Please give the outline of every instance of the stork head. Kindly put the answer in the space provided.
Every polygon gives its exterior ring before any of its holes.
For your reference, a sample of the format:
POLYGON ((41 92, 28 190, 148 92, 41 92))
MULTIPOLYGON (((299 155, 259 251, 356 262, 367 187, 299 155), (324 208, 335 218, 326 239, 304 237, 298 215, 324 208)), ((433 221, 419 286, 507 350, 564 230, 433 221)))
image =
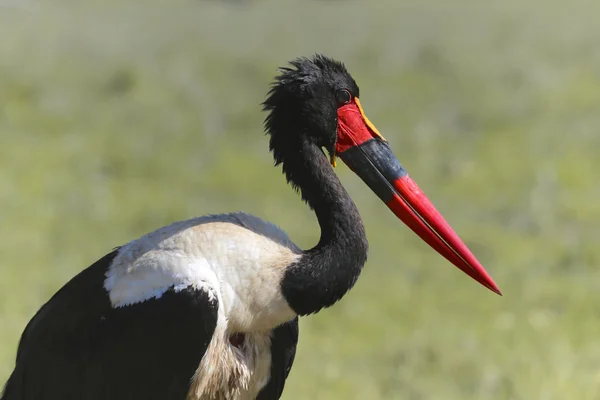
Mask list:
POLYGON ((270 146, 277 164, 283 161, 281 150, 294 145, 297 139, 310 141, 327 152, 332 166, 336 166, 337 156, 369 186, 397 217, 434 249, 450 262, 484 286, 500 295, 500 290, 480 263, 412 179, 393 153, 387 141, 367 117, 359 99, 359 89, 355 81, 342 63, 321 55, 310 58, 299 58, 290 62, 291 66, 280 68, 281 73, 276 79, 264 104, 264 109, 269 112, 265 122, 267 132, 271 135, 270 146), (291 126, 295 127, 292 133, 288 130, 291 126))

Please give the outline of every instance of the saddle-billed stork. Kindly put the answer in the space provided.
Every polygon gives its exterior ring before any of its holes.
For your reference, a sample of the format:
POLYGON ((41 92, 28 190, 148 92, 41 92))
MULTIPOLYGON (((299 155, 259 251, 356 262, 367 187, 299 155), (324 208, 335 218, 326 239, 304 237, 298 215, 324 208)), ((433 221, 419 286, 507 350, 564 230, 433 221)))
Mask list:
POLYGON ((321 229, 320 241, 310 250, 300 250, 280 228, 245 213, 210 215, 170 224, 115 249, 78 274, 43 305, 24 330, 18 348, 15 368, 6 385, 2 400, 22 400, 279 399, 294 359, 298 337, 298 316, 310 315, 337 302, 353 287, 367 258, 368 245, 363 223, 353 202, 334 173, 337 156, 350 167, 402 221, 445 258, 486 287, 499 294, 496 284, 403 168, 380 133, 365 115, 359 99, 359 88, 342 63, 321 55, 293 60, 288 67, 281 68, 263 105, 268 114, 264 123, 276 164, 281 164, 287 180, 315 212, 321 229))

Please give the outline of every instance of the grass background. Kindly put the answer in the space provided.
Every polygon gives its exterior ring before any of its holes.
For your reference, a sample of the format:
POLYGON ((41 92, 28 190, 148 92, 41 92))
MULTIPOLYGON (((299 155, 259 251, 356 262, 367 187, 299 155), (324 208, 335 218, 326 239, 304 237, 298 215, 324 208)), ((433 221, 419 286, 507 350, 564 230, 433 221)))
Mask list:
POLYGON ((276 67, 297 56, 323 52, 344 61, 360 85, 365 109, 411 174, 499 283, 505 297, 494 296, 459 272, 406 229, 344 165, 336 170, 362 212, 371 245, 369 262, 355 289, 338 305, 302 321, 298 354, 283 399, 600 399, 600 250, 598 239, 600 232, 600 3, 591 0, 429 1, 416 0, 359 2, 327 1, 103 1, 1 0, 0 13, 0 383, 11 373, 19 334, 36 310, 69 278, 114 247, 173 221, 207 213, 244 210, 280 224, 301 247, 310 247, 318 240, 318 224, 273 166, 262 131, 260 105, 276 67))

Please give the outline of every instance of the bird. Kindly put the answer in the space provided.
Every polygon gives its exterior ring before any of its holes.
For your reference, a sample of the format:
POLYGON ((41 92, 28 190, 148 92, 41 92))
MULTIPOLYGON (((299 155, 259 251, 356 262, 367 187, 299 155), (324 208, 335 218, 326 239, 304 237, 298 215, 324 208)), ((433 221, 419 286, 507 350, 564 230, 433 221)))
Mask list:
POLYGON ((18 345, 14 369, 4 387, 1 400, 124 400, 173 399, 177 400, 280 399, 294 362, 299 335, 299 320, 336 304, 353 288, 367 260, 368 241, 360 213, 334 171, 340 158, 405 225, 456 267, 493 292, 502 295, 499 287, 399 162, 388 142, 366 116, 359 98, 359 87, 343 63, 320 53, 293 59, 279 69, 262 104, 265 131, 276 168, 280 167, 288 183, 315 214, 321 231, 317 244, 303 251, 276 225, 242 211, 220 214, 209 214, 171 223, 113 249, 67 282, 34 315, 24 329, 18 345))

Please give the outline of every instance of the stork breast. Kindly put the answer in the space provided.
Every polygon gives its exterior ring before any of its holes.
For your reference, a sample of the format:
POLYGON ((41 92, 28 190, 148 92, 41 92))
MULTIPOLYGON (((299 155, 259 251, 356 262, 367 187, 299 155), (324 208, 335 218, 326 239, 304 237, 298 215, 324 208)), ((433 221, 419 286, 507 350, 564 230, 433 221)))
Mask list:
POLYGON ((267 237, 234 223, 200 217, 192 220, 182 221, 163 227, 125 245, 119 251, 107 273, 104 286, 114 307, 122 307, 160 297, 170 286, 176 289, 191 286, 205 290, 212 296, 217 296, 219 303, 219 313, 228 318, 228 331, 239 332, 266 331, 294 318, 295 314, 281 293, 281 282, 286 267, 298 260, 299 254, 267 237))

